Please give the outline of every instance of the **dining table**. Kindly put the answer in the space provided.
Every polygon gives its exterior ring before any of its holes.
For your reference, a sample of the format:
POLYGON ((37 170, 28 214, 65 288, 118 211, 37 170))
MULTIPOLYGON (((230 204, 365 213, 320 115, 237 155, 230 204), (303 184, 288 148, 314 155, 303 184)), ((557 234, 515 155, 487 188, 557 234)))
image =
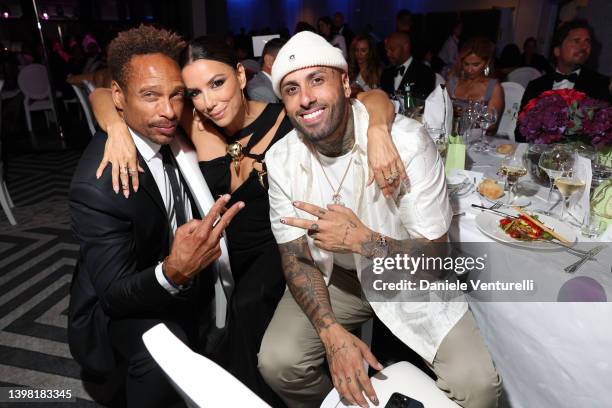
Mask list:
MULTIPOLYGON (((467 149, 466 170, 454 170, 452 174, 470 181, 470 187, 465 191, 449 194, 455 215, 449 233, 450 240, 485 255, 488 268, 479 277, 489 281, 515 279, 532 281, 536 289, 525 294, 508 293, 489 296, 467 292, 465 296, 502 379, 503 391, 503 406, 516 408, 547 407, 612 407, 609 393, 612 388, 612 269, 612 248, 610 234, 589 238, 582 236, 577 225, 561 221, 575 240, 570 245, 575 249, 589 250, 598 245, 604 247, 593 259, 589 259, 574 273, 565 273, 564 268, 578 260, 580 254, 559 245, 542 246, 502 241, 482 227, 483 212, 471 204, 490 208, 493 203, 477 192, 477 185, 484 177, 496 179, 503 155, 496 153, 495 146, 506 141, 494 137, 486 139, 494 146, 487 152, 475 152, 472 148, 467 149)), ((548 201, 548 187, 540 185, 528 174, 520 179, 518 191, 525 204, 524 210, 532 214, 549 210, 556 220, 563 204, 557 192, 553 193, 553 200, 548 201)), ((517 153, 526 151, 527 145, 517 144, 517 153)), ((510 213, 515 210, 502 205, 499 210, 510 213)))

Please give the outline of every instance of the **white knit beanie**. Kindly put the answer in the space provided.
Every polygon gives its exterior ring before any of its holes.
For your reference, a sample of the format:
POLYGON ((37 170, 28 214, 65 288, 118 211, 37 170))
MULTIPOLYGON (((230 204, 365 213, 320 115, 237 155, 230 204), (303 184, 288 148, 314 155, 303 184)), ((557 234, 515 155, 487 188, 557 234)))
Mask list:
POLYGON ((274 92, 281 99, 280 88, 281 82, 286 75, 294 71, 309 67, 318 66, 334 67, 344 71, 348 71, 348 66, 340 49, 333 46, 321 36, 309 31, 303 31, 294 35, 279 51, 272 67, 272 81, 274 92))

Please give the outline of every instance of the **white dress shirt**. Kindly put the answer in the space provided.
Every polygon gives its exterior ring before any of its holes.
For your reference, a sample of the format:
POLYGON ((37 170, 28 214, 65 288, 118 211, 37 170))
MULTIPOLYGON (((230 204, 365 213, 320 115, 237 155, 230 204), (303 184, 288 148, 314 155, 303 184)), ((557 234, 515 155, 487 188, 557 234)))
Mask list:
MULTIPOLYGON (((552 90, 563 89, 573 89, 575 85, 575 83, 570 81, 566 79, 563 80, 559 82, 553 82, 552 90)), ((568 74, 574 74, 580 75, 581 68, 578 69, 568 74)), ((562 73, 557 70, 556 71, 558 73, 562 73)))
MULTIPOLYGON (((452 213, 448 198, 443 163, 432 140, 418 122, 400 115, 396 115, 391 134, 406 170, 409 179, 402 191, 396 191, 393 197, 385 198, 376 183, 366 186, 368 171, 367 148, 367 130, 369 118, 365 108, 359 101, 352 101, 355 129, 355 145, 350 154, 353 160, 350 171, 353 185, 351 197, 342 197, 345 204, 355 211, 360 220, 371 229, 394 239, 422 238, 435 239, 446 233, 452 220, 452 213)), ((328 284, 331 276, 336 255, 315 246, 312 238, 307 235, 305 230, 280 223, 281 217, 297 217, 315 220, 313 216, 294 207, 291 203, 298 199, 324 208, 331 198, 325 192, 325 185, 317 175, 319 163, 299 137, 298 132, 294 130, 269 149, 265 159, 268 172, 271 227, 277 241, 281 245, 306 235, 312 257, 328 284)), ((376 314, 394 334, 428 361, 432 361, 443 338, 467 310, 467 303, 459 301, 422 302, 370 302, 376 314)), ((353 254, 359 280, 363 271, 370 262, 357 254, 353 254)))
MULTIPOLYGON (((158 187, 160 194, 165 206, 170 227, 170 245, 172 243, 177 226, 176 219, 176 214, 174 208, 174 200, 172 191, 167 174, 164 169, 162 155, 160 151, 161 145, 157 144, 146 138, 139 135, 130 128, 128 128, 131 134, 137 150, 145 161, 158 187)), ((178 165, 175 164, 176 170, 176 177, 184 200, 186 220, 188 221, 193 218, 190 201, 185 187, 182 183, 178 169, 178 165)), ((170 283, 163 273, 161 263, 155 269, 156 277, 161 286, 173 294, 180 292, 175 286, 170 283)))
MULTIPOLYGON (((400 76, 399 71, 396 75, 394 79, 394 88, 397 92, 399 85, 400 85, 403 78, 406 74, 410 65, 413 60, 413 56, 410 56, 408 60, 407 60, 401 65, 404 66, 404 72, 400 76)), ((402 91, 404 90, 399 90, 402 91)))

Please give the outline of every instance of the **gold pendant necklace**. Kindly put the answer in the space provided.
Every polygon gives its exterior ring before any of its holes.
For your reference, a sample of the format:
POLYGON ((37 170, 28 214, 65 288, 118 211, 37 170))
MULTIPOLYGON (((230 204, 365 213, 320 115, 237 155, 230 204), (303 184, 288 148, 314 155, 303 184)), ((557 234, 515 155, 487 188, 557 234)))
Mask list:
POLYGON ((242 153, 243 148, 242 144, 238 141, 236 141, 227 145, 226 150, 227 154, 231 157, 236 173, 239 173, 240 162, 244 156, 243 151, 242 153))
POLYGON ((315 156, 320 166, 324 176, 331 188, 333 193, 332 196, 332 203, 338 205, 345 206, 340 193, 344 182, 349 170, 353 160, 352 156, 349 161, 348 165, 338 186, 337 189, 334 189, 333 185, 328 177, 322 164, 319 157, 319 153, 315 151, 315 156))

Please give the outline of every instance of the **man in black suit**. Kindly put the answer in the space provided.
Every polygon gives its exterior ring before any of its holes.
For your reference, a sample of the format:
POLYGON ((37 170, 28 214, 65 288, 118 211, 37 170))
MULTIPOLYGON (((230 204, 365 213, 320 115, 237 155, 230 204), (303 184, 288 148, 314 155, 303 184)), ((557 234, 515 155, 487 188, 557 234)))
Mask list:
POLYGON ((333 21, 334 29, 334 33, 338 34, 344 37, 347 49, 351 49, 350 48, 352 41, 355 36, 349 26, 344 21, 344 15, 340 12, 335 12, 333 21))
MULTIPOLYGON (((106 135, 100 131, 96 134, 82 156, 72 182, 69 195, 72 228, 80 245, 79 258, 71 286, 68 335, 71 352, 86 372, 106 376, 114 371, 119 360, 127 363, 126 396, 128 407, 170 407, 180 399, 142 343, 142 333, 160 323, 165 323, 172 332, 190 346, 196 345, 204 313, 212 298, 213 276, 209 267, 221 254, 220 241, 223 230, 243 204, 233 205, 213 227, 230 196, 219 198, 202 221, 190 191, 177 166, 168 144, 173 141, 183 107, 184 86, 176 59, 185 44, 175 33, 142 26, 122 33, 110 44, 108 61, 111 72, 113 101, 128 127, 138 151, 138 159, 144 171, 140 176, 140 190, 127 199, 113 191, 110 168, 105 171, 100 179, 96 179, 96 169, 103 156, 106 135)), ((121 167, 122 176, 134 174, 137 170, 121 167)))
MULTIPOLYGON (((609 101, 611 97, 609 89, 610 78, 591 70, 584 66, 591 54, 592 46, 592 30, 585 20, 575 20, 561 25, 555 34, 553 41, 553 51, 556 61, 555 72, 543 76, 529 82, 521 102, 521 109, 532 99, 538 96, 544 91, 551 90, 572 88, 585 93, 592 98, 609 101)), ((516 136, 518 141, 525 141, 517 129, 516 136)))
POLYGON ((435 74, 431 69, 413 58, 411 54, 411 43, 409 34, 405 32, 399 31, 390 35, 385 41, 386 54, 390 64, 383 72, 381 78, 381 88, 390 95, 399 90, 403 92, 409 89, 410 93, 414 96, 425 99, 433 90, 435 86, 435 74))

